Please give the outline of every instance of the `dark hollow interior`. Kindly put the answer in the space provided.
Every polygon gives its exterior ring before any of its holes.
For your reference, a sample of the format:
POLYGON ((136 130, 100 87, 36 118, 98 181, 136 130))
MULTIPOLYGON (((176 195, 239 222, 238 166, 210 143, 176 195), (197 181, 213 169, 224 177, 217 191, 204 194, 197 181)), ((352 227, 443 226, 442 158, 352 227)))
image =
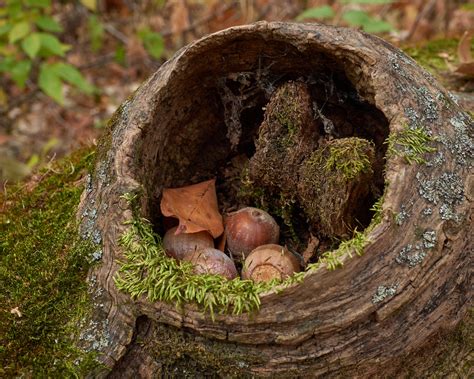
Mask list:
MULTIPOLYGON (((223 213, 233 207, 228 204, 239 205, 226 188, 225 169, 238 157, 251 157, 255 149, 254 142, 264 115, 264 108, 273 92, 280 84, 292 80, 304 81, 310 88, 316 117, 321 117, 335 126, 330 133, 332 138, 357 136, 374 142, 376 151, 375 179, 373 184, 381 196, 383 189, 386 146, 384 142, 389 134, 389 124, 384 114, 371 103, 370 79, 358 76, 358 64, 340 57, 336 58, 316 44, 302 50, 287 42, 254 37, 241 38, 206 47, 187 55, 179 69, 172 72, 167 85, 159 97, 152 126, 144 131, 141 164, 143 170, 141 179, 146 189, 148 202, 145 207, 158 232, 163 233, 163 228, 159 206, 163 188, 179 187, 197 183, 212 178, 217 178, 217 189, 223 213), (348 78, 357 78, 359 91, 354 86, 348 78)), ((367 226, 371 218, 370 208, 377 199, 375 195, 367 203, 360 215, 361 226, 367 226)), ((320 130, 323 136, 328 130, 320 130)))

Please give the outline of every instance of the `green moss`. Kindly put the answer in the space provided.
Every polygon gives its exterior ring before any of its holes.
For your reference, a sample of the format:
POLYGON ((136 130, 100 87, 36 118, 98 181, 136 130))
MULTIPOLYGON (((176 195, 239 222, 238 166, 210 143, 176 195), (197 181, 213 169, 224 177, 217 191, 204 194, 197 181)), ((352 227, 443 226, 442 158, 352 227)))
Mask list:
MULTIPOLYGON (((449 70, 447 57, 449 58, 449 63, 453 65, 458 64, 457 48, 459 43, 459 39, 439 39, 437 40, 433 40, 421 46, 415 46, 405 47, 404 51, 414 59, 422 66, 429 71, 435 74, 439 74, 441 72, 449 70)), ((471 42, 471 49, 474 49, 474 39, 471 42)))
POLYGON ((408 164, 416 163, 421 164, 427 163, 423 156, 427 153, 431 153, 436 151, 436 149, 428 144, 434 141, 434 138, 429 135, 423 127, 416 127, 412 128, 407 125, 405 125, 402 131, 390 134, 385 143, 388 145, 387 152, 387 156, 402 156, 408 164))
POLYGON ((356 230, 353 235, 353 238, 347 241, 341 242, 336 250, 326 252, 320 257, 318 261, 312 264, 308 265, 307 270, 312 271, 318 269, 321 265, 325 265, 329 270, 333 270, 339 267, 343 266, 342 260, 345 255, 348 255, 352 259, 354 253, 359 256, 362 255, 365 247, 369 241, 366 234, 367 233, 359 232, 356 230))
POLYGON ((373 179, 372 163, 374 159, 374 147, 372 142, 356 137, 349 137, 330 141, 316 150, 312 154, 301 166, 299 174, 298 191, 299 200, 311 224, 323 235, 327 237, 345 237, 351 234, 353 229, 358 225, 358 216, 363 210, 364 199, 369 196, 373 179))
POLYGON ((289 86, 283 86, 279 96, 280 96, 280 102, 278 103, 273 115, 279 124, 286 128, 288 132, 287 138, 289 143, 296 132, 299 125, 298 113, 299 109, 298 104, 295 104, 295 94, 291 92, 289 86))
POLYGON ((255 354, 250 354, 246 348, 230 342, 213 339, 204 339, 180 329, 171 326, 153 323, 151 337, 144 337, 145 348, 151 352, 154 359, 161 364, 162 376, 185 377, 211 377, 242 378, 251 377, 248 368, 265 362, 264 358, 255 354))
MULTIPOLYGON (((369 143, 365 140, 358 138, 346 138, 344 139, 337 140, 337 143, 331 144, 327 147, 329 151, 328 155, 324 163, 324 167, 328 174, 334 173, 345 180, 350 180, 357 177, 362 173, 366 173, 372 170, 371 161, 370 162, 368 151, 369 151, 368 146, 373 147, 373 143, 369 143)), ((318 156, 312 157, 314 160, 318 156)), ((325 156, 324 152, 320 155, 325 156)))
POLYGON ((0 311, 0 376, 5 377, 17 376, 56 377, 79 375, 95 364, 95 360, 75 347, 74 342, 77 325, 88 309, 87 285, 85 279, 89 266, 90 243, 77 240, 77 226, 75 222, 75 214, 82 189, 78 182, 90 167, 94 154, 89 151, 81 151, 68 158, 57 162, 38 174, 38 179, 27 184, 8 187, 0 197, 0 201, 3 205, 0 215, 0 234, 2 238, 0 245, 0 311), (10 310, 17 310, 22 314, 13 314, 10 310))
MULTIPOLYGON (((366 230, 366 232, 369 232, 373 230, 375 226, 379 224, 382 220, 383 216, 383 204, 385 197, 385 191, 384 193, 373 205, 370 210, 374 213, 371 221, 369 225, 366 230)), ((386 182, 385 187, 386 189, 388 185, 386 182)))

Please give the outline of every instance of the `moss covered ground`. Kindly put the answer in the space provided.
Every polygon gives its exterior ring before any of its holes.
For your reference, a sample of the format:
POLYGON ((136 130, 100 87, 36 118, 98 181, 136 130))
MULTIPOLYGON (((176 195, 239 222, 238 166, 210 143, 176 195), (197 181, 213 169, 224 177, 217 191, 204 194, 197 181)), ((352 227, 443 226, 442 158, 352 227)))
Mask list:
MULTIPOLYGON (((446 39, 442 38, 429 41, 422 44, 406 46, 402 47, 405 53, 412 57, 421 66, 430 72, 447 88, 451 90, 456 90, 459 85, 462 85, 462 81, 454 81, 450 74, 460 63, 457 50, 459 43, 459 39, 455 38, 446 39)), ((474 37, 471 41, 471 51, 474 51, 474 37)))
POLYGON ((77 240, 75 214, 83 186, 78 184, 92 164, 94 153, 89 150, 79 150, 68 158, 54 163, 33 177, 29 182, 7 187, 0 197, 0 377, 26 376, 43 377, 67 377, 79 375, 94 363, 93 357, 86 355, 73 345, 78 322, 88 310, 87 285, 85 279, 90 264, 88 257, 90 250, 87 242, 77 240))

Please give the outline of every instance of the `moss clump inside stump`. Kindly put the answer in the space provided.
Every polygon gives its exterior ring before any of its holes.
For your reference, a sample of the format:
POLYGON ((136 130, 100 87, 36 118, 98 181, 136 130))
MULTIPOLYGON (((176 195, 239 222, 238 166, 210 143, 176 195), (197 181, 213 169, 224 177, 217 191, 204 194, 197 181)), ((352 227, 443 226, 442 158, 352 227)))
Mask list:
POLYGON ((312 224, 324 235, 329 236, 345 237, 362 222, 365 217, 364 210, 370 207, 373 174, 374 150, 373 144, 366 140, 355 137, 349 137, 330 141, 314 151, 310 158, 306 160, 300 170, 298 189, 298 195, 301 203, 312 224))
POLYGON ((307 158, 317 146, 319 131, 312 112, 312 102, 309 89, 304 83, 296 82, 289 82, 284 84, 275 91, 266 107, 264 120, 259 129, 256 145, 256 151, 250 161, 250 179, 272 194, 281 192, 286 199, 294 196, 294 186, 297 179, 298 168, 302 161, 307 158))

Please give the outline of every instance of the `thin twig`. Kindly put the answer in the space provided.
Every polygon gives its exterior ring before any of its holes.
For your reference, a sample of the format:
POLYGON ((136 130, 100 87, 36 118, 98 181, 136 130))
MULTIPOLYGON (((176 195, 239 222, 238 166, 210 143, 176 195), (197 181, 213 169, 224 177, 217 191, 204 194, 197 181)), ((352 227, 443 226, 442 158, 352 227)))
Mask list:
POLYGON ((423 18, 427 16, 432 10, 435 5, 437 0, 430 0, 423 8, 418 14, 409 32, 405 38, 404 39, 404 40, 408 40, 412 38, 417 29, 419 24, 423 18))
POLYGON ((113 60, 114 60, 115 54, 116 53, 112 52, 101 56, 96 59, 92 61, 76 67, 79 70, 84 70, 99 66, 101 66, 108 63, 113 60))
POLYGON ((104 24, 104 29, 111 35, 120 41, 124 44, 128 44, 128 37, 124 34, 115 28, 113 25, 109 24, 104 24))

